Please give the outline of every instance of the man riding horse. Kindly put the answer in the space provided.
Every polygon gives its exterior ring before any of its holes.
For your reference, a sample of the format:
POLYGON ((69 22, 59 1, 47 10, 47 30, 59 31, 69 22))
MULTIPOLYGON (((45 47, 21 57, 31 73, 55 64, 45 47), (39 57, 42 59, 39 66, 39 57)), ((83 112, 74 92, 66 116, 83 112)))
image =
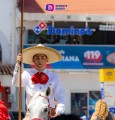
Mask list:
POLYGON ((28 107, 29 102, 31 99, 33 94, 37 91, 41 91, 41 92, 45 91, 48 86, 50 87, 51 91, 49 98, 48 96, 50 105, 51 108, 55 108, 54 102, 54 98, 57 102, 56 108, 56 112, 54 116, 58 116, 59 115, 64 114, 65 110, 65 102, 64 91, 62 87, 60 79, 56 73, 54 72, 52 72, 47 69, 46 68, 46 64, 49 64, 57 62, 61 60, 62 58, 61 54, 56 50, 52 48, 44 46, 44 45, 39 44, 38 46, 35 46, 27 48, 22 51, 22 54, 19 53, 17 56, 17 62, 15 66, 14 72, 12 80, 12 84, 18 86, 18 82, 19 78, 18 79, 19 73, 19 65, 21 61, 24 63, 32 65, 36 66, 35 67, 35 68, 23 71, 22 76, 22 86, 26 88, 26 97, 27 95, 26 99, 27 107, 28 107))

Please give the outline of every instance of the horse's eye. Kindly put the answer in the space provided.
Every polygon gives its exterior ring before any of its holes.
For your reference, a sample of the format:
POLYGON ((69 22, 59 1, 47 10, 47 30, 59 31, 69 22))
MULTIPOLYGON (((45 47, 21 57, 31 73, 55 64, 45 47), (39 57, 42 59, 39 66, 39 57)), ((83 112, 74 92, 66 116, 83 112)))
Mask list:
POLYGON ((31 112, 29 111, 31 110, 27 109, 28 112, 31 112))
POLYGON ((48 108, 46 108, 45 107, 44 112, 47 112, 48 110, 48 108))

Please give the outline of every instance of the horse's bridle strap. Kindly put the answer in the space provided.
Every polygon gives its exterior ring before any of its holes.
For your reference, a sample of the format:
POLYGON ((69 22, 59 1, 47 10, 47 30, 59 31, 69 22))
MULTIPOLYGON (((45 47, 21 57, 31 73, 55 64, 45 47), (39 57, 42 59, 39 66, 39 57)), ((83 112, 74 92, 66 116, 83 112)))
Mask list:
MULTIPOLYGON (((44 97, 48 102, 48 120, 50 120, 51 115, 50 117, 51 113, 50 115, 51 111, 50 110, 54 108, 50 108, 50 103, 48 98, 47 97, 40 94, 38 96, 44 97)), ((34 119, 30 119, 33 120, 43 120, 39 118, 32 118, 34 119)), ((31 99, 32 99, 32 98, 31 97, 31 99)))
POLYGON ((34 119, 30 119, 33 120, 42 120, 38 118, 32 118, 34 119))

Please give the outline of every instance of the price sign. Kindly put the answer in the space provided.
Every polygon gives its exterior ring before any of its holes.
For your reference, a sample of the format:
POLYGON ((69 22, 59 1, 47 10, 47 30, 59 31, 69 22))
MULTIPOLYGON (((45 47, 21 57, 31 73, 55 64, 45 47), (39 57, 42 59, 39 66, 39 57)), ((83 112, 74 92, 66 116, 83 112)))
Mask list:
POLYGON ((89 50, 85 52, 84 55, 85 60, 91 62, 100 62, 102 60, 102 56, 99 50, 91 51, 89 51, 89 50))

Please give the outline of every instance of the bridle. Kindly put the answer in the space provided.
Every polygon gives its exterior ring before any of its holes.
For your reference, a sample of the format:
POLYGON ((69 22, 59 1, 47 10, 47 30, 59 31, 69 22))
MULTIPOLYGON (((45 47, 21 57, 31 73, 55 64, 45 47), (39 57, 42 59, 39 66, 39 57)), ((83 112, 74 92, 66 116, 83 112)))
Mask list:
MULTIPOLYGON (((48 117, 47 115, 48 120, 50 120, 50 109, 51 111, 49 99, 47 96, 43 96, 42 94, 37 95, 46 99, 48 103, 48 117)), ((33 120, 42 120, 39 118, 32 118, 34 119, 30 119, 33 120)), ((32 98, 31 97, 31 99, 32 99, 32 98)), ((30 99, 30 101, 31 101, 31 100, 30 99)))
POLYGON ((48 120, 50 120, 50 112, 51 108, 50 105, 49 98, 40 94, 38 95, 44 98, 48 101, 48 120))

